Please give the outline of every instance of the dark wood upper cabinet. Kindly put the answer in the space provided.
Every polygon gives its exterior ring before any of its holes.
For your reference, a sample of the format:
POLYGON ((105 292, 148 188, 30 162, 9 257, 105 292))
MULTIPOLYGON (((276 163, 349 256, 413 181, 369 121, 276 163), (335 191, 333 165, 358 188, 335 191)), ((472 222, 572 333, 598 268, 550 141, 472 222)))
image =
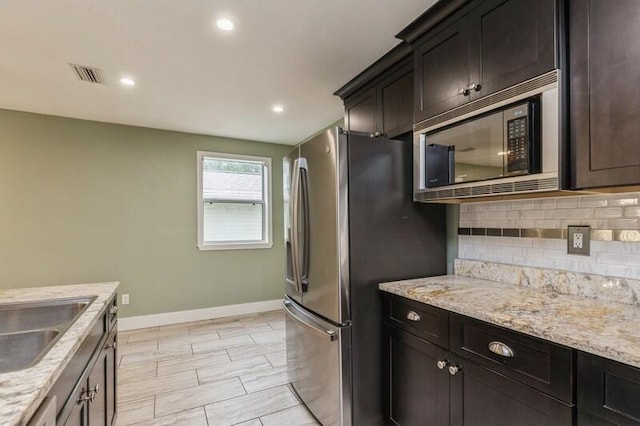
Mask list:
POLYGON ((378 109, 379 115, 378 120, 380 127, 379 132, 392 138, 403 133, 411 131, 413 123, 413 106, 412 102, 413 88, 413 70, 409 62, 405 65, 382 80, 378 86, 378 109))
POLYGON ((480 90, 470 90, 471 100, 496 92, 554 69, 556 64, 555 33, 555 21, 556 11, 555 0, 486 0, 471 15, 473 37, 471 49, 477 49, 478 54, 471 53, 472 62, 470 82, 480 86, 480 90))
POLYGON ((414 120, 418 122, 456 107, 535 77, 556 68, 557 60, 556 26, 557 6, 555 0, 487 0, 470 3, 413 42, 416 78, 415 77, 414 120))
POLYGON ((468 94, 464 92, 469 84, 471 63, 469 54, 470 42, 470 34, 467 20, 463 19, 450 26, 436 36, 415 47, 414 54, 415 83, 414 106, 414 121, 418 122, 444 111, 457 107, 469 101, 468 94))
POLYGON ((411 131, 413 123, 413 66, 410 46, 406 44, 400 44, 342 88, 334 93, 343 99, 345 110, 345 127, 351 131, 368 133, 374 136, 383 136, 392 138, 411 131))
POLYGON ((370 133, 372 134, 377 131, 377 97, 374 88, 359 92, 345 101, 345 124, 347 129, 353 131, 370 133))
POLYGON ((636 0, 574 0, 569 3, 569 75, 570 147, 572 159, 572 184, 577 189, 640 184, 640 92, 640 71, 640 2, 636 0))

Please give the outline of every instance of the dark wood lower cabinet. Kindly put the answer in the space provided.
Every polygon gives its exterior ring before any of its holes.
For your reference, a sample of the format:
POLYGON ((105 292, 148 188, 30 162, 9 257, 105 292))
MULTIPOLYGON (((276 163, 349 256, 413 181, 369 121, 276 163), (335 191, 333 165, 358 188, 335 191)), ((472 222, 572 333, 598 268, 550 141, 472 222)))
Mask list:
POLYGON ((605 424, 622 425, 640 425, 640 369, 619 363, 596 356, 580 352, 578 356, 578 408, 585 413, 579 418, 586 422, 579 421, 579 425, 605 424))
MULTIPOLYGON (((88 425, 88 409, 87 404, 83 403, 77 403, 73 405, 73 406, 68 417, 63 424, 65 426, 84 426, 88 425)), ((76 391, 71 397, 77 402, 81 397, 81 396, 85 391, 84 386, 76 391)))
MULTIPOLYGON (((388 425, 412 426, 416 425, 443 426, 449 425, 462 426, 570 426, 576 424, 573 385, 568 393, 558 392, 561 397, 552 396, 556 388, 552 385, 547 393, 520 379, 521 374, 529 375, 549 367, 548 375, 537 374, 536 379, 540 377, 559 377, 558 369, 570 368, 569 383, 573 384, 573 363, 559 362, 557 366, 548 363, 547 357, 541 355, 537 361, 527 357, 531 348, 539 348, 541 343, 532 337, 519 334, 506 336, 499 327, 473 320, 471 337, 480 336, 462 341, 458 338, 462 334, 460 324, 468 318, 395 296, 383 295, 383 302, 385 420, 388 425), (486 365, 459 354, 461 346, 481 358, 492 361, 481 349, 486 348, 487 342, 473 346, 481 336, 491 336, 490 344, 502 339, 514 346, 510 363, 499 363, 500 369, 491 367, 495 364, 489 361, 486 365), (440 311, 447 314, 449 324, 443 324, 440 315, 432 315, 440 311), (434 330, 449 330, 448 338, 440 333, 426 332, 434 330), (541 368, 528 368, 535 362, 539 364, 541 368), (520 361, 521 354, 526 363, 520 361)), ((575 358, 575 351, 563 348, 570 351, 569 358, 575 358)))
POLYGON ((57 424, 67 426, 112 426, 116 425, 117 402, 116 398, 117 372, 117 310, 114 297, 100 319, 49 393, 51 397, 55 395, 58 401, 57 424))
POLYGON ((614 424, 606 421, 597 417, 579 410, 577 416, 577 424, 580 426, 615 426, 614 424))
POLYGON ((413 426, 428 424, 435 426, 444 426, 449 424, 449 374, 443 369, 437 368, 437 362, 447 360, 447 351, 399 329, 387 326, 385 334, 386 375, 387 404, 385 408, 386 417, 394 424, 413 426))
POLYGON ((109 426, 114 425, 116 409, 116 375, 115 377, 116 364, 115 346, 116 338, 115 329, 109 336, 102 351, 101 351, 89 377, 88 389, 95 391, 95 398, 89 404, 89 424, 94 425, 104 425, 109 426))
POLYGON ((479 426, 510 426, 514 425, 523 426, 538 426, 573 425, 573 407, 565 404, 552 397, 469 361, 451 361, 459 370, 456 374, 451 376, 451 403, 450 408, 452 425, 479 426))

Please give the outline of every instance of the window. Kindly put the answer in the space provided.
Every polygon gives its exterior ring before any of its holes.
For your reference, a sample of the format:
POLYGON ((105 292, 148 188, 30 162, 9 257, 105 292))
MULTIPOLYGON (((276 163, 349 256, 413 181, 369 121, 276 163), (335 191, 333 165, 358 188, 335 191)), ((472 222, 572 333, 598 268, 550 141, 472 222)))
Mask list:
POLYGON ((200 250, 267 248, 272 247, 271 212, 271 159, 269 158, 197 151, 198 169, 198 246, 200 250))

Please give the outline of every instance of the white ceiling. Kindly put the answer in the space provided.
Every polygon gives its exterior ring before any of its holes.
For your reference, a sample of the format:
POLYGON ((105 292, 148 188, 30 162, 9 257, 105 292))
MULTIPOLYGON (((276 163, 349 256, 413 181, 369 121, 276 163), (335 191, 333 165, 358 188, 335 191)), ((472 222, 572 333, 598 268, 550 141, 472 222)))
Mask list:
POLYGON ((0 108, 270 142, 295 143, 342 117, 342 103, 331 94, 399 42, 393 36, 433 4, 434 0, 57 0, 2 0, 0 8, 0 108), (67 62, 102 68, 106 82, 104 86, 78 81, 67 62), (216 28, 215 20, 222 16, 232 18, 237 29, 227 34, 216 28), (134 88, 123 87, 118 81, 122 75, 130 75, 138 82, 134 88), (276 102, 285 106, 285 113, 276 116, 270 109, 276 102))

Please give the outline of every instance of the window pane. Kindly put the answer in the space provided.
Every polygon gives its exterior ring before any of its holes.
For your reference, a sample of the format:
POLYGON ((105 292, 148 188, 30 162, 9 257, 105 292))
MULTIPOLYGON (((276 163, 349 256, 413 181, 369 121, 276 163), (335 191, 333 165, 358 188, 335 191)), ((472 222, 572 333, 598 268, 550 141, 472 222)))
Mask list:
POLYGON ((263 200, 263 164, 256 162, 237 161, 211 158, 205 157, 203 161, 203 196, 204 200, 211 199, 236 200, 263 200))
POLYGON ((263 204, 212 203, 204 202, 204 242, 259 241, 263 239, 263 204))

